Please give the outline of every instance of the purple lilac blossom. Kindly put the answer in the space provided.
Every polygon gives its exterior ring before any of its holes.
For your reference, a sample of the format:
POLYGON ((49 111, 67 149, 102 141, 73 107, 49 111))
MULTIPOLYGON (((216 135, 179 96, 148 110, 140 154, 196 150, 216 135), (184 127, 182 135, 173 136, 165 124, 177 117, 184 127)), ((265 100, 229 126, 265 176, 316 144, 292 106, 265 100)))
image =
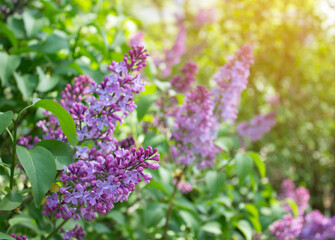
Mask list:
POLYGON ((135 190, 135 185, 142 181, 149 183, 152 177, 149 173, 145 174, 143 170, 148 168, 153 169, 158 169, 159 156, 156 149, 152 149, 149 145, 147 149, 139 148, 138 150, 134 147, 130 150, 126 150, 121 148, 113 153, 103 155, 93 148, 89 151, 87 159, 78 161, 69 165, 62 173, 60 179, 64 185, 59 192, 47 197, 47 201, 45 205, 43 214, 49 216, 56 215, 56 217, 66 219, 72 217, 75 219, 83 218, 89 221, 96 218, 96 213, 103 215, 110 211, 114 208, 114 203, 119 202, 127 201, 130 193, 135 190))
POLYGON ((250 72, 250 66, 253 62, 252 50, 250 46, 245 45, 235 52, 235 56, 230 56, 226 64, 221 68, 219 72, 214 75, 214 79, 218 85, 212 89, 212 92, 218 105, 215 112, 218 122, 230 120, 234 122, 236 120, 238 112, 237 106, 239 104, 242 91, 246 88, 247 83, 250 72))
POLYGON ((196 79, 194 75, 198 73, 198 68, 197 64, 194 63, 189 61, 182 67, 181 72, 183 75, 184 76, 178 75, 174 76, 171 80, 171 84, 175 91, 183 93, 189 92, 192 88, 192 84, 196 81, 196 79))
POLYGON ((18 235, 16 235, 13 233, 9 235, 17 240, 26 240, 27 238, 27 236, 26 235, 22 235, 22 237, 18 235))
POLYGON ((211 8, 209 9, 200 9, 197 14, 195 18, 195 26, 199 28, 203 26, 209 25, 215 22, 216 22, 217 18, 217 13, 215 8, 211 8))
MULTIPOLYGON (((295 185, 291 180, 287 179, 285 179, 282 183, 281 192, 278 197, 279 200, 281 200, 289 198, 295 201, 298 207, 299 211, 299 215, 303 215, 305 211, 309 206, 308 202, 310 198, 310 196, 309 192, 306 188, 302 187, 299 187, 295 189, 295 185)), ((285 204, 284 203, 284 207, 287 212, 291 212, 291 208, 289 205, 285 204)))
POLYGON ((301 217, 295 218, 291 215, 287 215, 283 216, 283 219, 278 220, 272 224, 269 228, 270 231, 273 236, 278 240, 295 240, 300 234, 303 227, 303 218, 301 217))
POLYGON ((326 240, 335 239, 335 217, 330 218, 322 215, 318 210, 315 210, 305 215, 304 220, 304 225, 298 238, 299 239, 303 240, 307 239, 312 240, 326 240))
POLYGON ((329 240, 335 238, 335 217, 330 218, 322 215, 317 209, 303 216, 299 216, 295 218, 291 215, 285 215, 282 219, 278 220, 271 225, 269 229, 272 235, 277 240, 287 240, 291 239, 302 240, 329 240))
POLYGON ((242 137, 250 139, 253 142, 257 141, 263 137, 266 133, 270 131, 272 127, 276 124, 276 113, 274 112, 270 112, 272 113, 258 115, 256 116, 252 119, 251 120, 239 123, 237 127, 237 131, 242 137))
POLYGON ((86 235, 84 231, 83 227, 79 227, 77 224, 73 229, 69 231, 70 230, 65 230, 62 228, 61 227, 61 232, 64 233, 62 239, 65 240, 72 240, 73 238, 79 240, 83 239, 82 238, 82 237, 86 237, 86 235))
POLYGON ((218 149, 214 144, 217 134, 217 124, 213 115, 214 103, 209 92, 208 92, 204 86, 198 85, 192 92, 186 95, 185 103, 175 109, 175 122, 172 137, 177 143, 171 147, 172 156, 177 163, 189 165, 193 162, 200 169, 210 167, 215 161, 218 149))
POLYGON ((35 136, 33 139, 32 136, 20 136, 17 143, 19 145, 25 146, 28 149, 32 149, 33 147, 36 143, 42 141, 37 137, 35 136))
MULTIPOLYGON (((129 50, 129 56, 125 54, 124 61, 119 63, 112 62, 108 69, 113 72, 98 85, 87 76, 81 76, 75 79, 74 85, 68 85, 62 94, 61 104, 72 116, 76 124, 80 145, 76 147, 75 155, 78 160, 66 167, 60 176, 63 186, 59 192, 46 197, 43 214, 49 216, 66 219, 71 217, 75 220, 83 218, 89 221, 95 218, 97 213, 103 215, 110 211, 116 202, 126 201, 138 182, 143 181, 148 183, 152 176, 143 172, 144 168, 158 169, 159 154, 156 149, 152 149, 149 145, 146 150, 141 147, 137 150, 131 146, 134 142, 133 138, 119 142, 112 137, 117 123, 122 123, 124 118, 137 107, 133 100, 134 94, 144 90, 144 85, 139 73, 134 75, 130 73, 140 71, 146 65, 145 60, 148 55, 142 47, 133 46, 133 50, 129 50), (92 143, 90 147, 85 144, 86 140, 92 143)), ((50 138, 54 137, 59 140, 67 140, 58 138, 60 134, 51 131, 56 128, 60 129, 56 118, 52 118, 52 126, 46 121, 40 124, 42 128, 47 129, 45 137, 50 138)))
POLYGON ((140 31, 136 33, 132 36, 131 37, 128 43, 129 46, 144 46, 144 42, 143 38, 144 36, 144 32, 142 31, 140 31))
POLYGON ((136 144, 134 139, 131 135, 130 137, 127 137, 127 138, 120 141, 119 142, 118 140, 117 147, 125 149, 129 149, 134 146, 136 146, 136 144))

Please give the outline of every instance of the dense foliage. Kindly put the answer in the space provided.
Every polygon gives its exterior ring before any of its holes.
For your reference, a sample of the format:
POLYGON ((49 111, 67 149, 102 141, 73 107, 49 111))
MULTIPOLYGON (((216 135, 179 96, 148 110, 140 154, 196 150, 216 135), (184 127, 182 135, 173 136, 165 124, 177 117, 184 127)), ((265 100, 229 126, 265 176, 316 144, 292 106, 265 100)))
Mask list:
POLYGON ((334 55, 332 30, 319 10, 322 1, 250 1, 225 0, 203 5, 196 1, 135 1, 4 0, 0 6, 0 239, 251 239, 335 239, 335 194, 334 170, 335 142, 334 55))

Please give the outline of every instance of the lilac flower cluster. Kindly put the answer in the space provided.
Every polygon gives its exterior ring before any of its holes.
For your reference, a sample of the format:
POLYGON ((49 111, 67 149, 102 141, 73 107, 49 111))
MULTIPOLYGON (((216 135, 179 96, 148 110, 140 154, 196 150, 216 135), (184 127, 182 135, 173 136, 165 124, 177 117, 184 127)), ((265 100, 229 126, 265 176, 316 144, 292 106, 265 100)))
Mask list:
MULTIPOLYGON (((301 215, 303 215, 305 211, 309 206, 308 201, 309 203, 310 196, 309 192, 306 188, 302 187, 299 187, 295 189, 295 185, 291 180, 287 179, 286 179, 282 182, 281 191, 281 192, 278 198, 281 200, 289 198, 295 201, 298 207, 300 216, 301 215)), ((284 207, 287 212, 291 212, 291 208, 286 204, 284 204, 284 207)))
POLYGON ((197 14, 195 18, 195 26, 199 28, 203 26, 209 25, 217 20, 217 13, 215 8, 211 8, 209 9, 200 9, 197 14))
POLYGON ((17 240, 26 240, 27 238, 27 236, 26 235, 22 235, 22 237, 18 235, 16 235, 13 233, 9 235, 17 240))
POLYGON ((192 85, 196 80, 195 76, 194 75, 198 73, 198 68, 197 64, 194 63, 189 61, 182 67, 181 72, 183 75, 184 76, 178 75, 174 76, 171 80, 171 83, 174 89, 178 92, 185 93, 190 91, 192 87, 192 85))
MULTIPOLYGON (((87 140, 104 140, 112 142, 115 141, 111 138, 118 122, 122 123, 123 118, 129 115, 136 107, 133 100, 134 94, 144 90, 144 86, 140 74, 132 75, 131 73, 135 71, 140 71, 146 64, 146 59, 149 55, 143 47, 133 46, 133 50, 129 50, 129 56, 125 54, 124 61, 117 63, 113 61, 108 68, 112 73, 104 78, 104 79, 99 85, 87 76, 80 76, 74 79, 75 81, 74 85, 68 84, 62 94, 61 104, 65 109, 69 111, 76 123, 78 138, 80 141, 87 140)), ((66 142, 66 138, 59 126, 57 118, 52 116, 47 120, 43 120, 38 122, 37 126, 41 127, 45 134, 42 138, 46 139, 54 139, 66 142)))
POLYGON ((199 85, 190 93, 186 95, 186 99, 184 104, 176 108, 174 130, 172 137, 177 143, 171 147, 171 153, 176 162, 188 165, 195 161, 196 166, 201 169, 210 166, 215 162, 216 154, 218 150, 214 144, 217 134, 217 124, 213 116, 214 104, 210 94, 205 87, 199 85))
POLYGON ((214 79, 218 86, 211 91, 215 97, 215 102, 219 103, 215 113, 217 118, 219 122, 228 120, 235 121, 238 113, 237 107, 240 101, 240 97, 242 92, 246 87, 248 79, 250 72, 250 66, 253 62, 252 51, 251 46, 245 45, 235 52, 235 56, 228 57, 228 62, 221 68, 219 72, 214 75, 214 79))
POLYGON ((330 218, 328 217, 323 216, 318 210, 314 210, 308 214, 304 217, 304 225, 298 238, 302 240, 306 239, 317 240, 324 240, 335 239, 335 217, 330 218))
MULTIPOLYGON (((136 143, 131 137, 119 142, 112 137, 117 123, 122 123, 124 118, 137 107, 133 100, 134 94, 144 90, 144 86, 140 74, 132 75, 134 71, 138 72, 146 65, 145 61, 148 56, 143 47, 133 46, 133 50, 129 50, 129 55, 125 55, 124 59, 121 63, 112 62, 108 68, 112 73, 106 77, 99 85, 86 76, 81 76, 75 79, 74 85, 67 85, 62 94, 61 104, 72 116, 76 124, 79 144, 76 148, 75 155, 77 161, 66 167, 60 176, 60 180, 63 184, 59 192, 47 197, 43 215, 66 219, 71 217, 75 220, 82 218, 89 221, 97 217, 96 213, 104 215, 111 210, 116 202, 126 201, 129 195, 140 181, 149 182, 152 176, 143 172, 144 168, 158 169, 159 156, 157 149, 153 149, 149 146, 145 149, 132 147, 136 143), (89 144, 85 145, 88 140, 89 144)), ((58 139, 65 142, 66 138, 62 132, 57 119, 52 117, 47 121, 38 122, 45 133, 44 138, 58 139)))
POLYGON ((131 137, 127 137, 127 138, 120 141, 118 141, 117 146, 117 147, 125 149, 132 149, 130 148, 136 145, 134 138, 130 136, 131 137))
POLYGON ((161 62, 160 60, 159 64, 163 62, 164 64, 162 72, 162 77, 168 77, 171 73, 171 67, 178 64, 181 60, 181 56, 185 53, 186 49, 186 43, 185 45, 186 39, 186 29, 185 24, 181 22, 179 26, 179 31, 174 44, 171 49, 169 49, 165 50, 165 57, 161 62))
POLYGON ((85 235, 83 227, 79 227, 77 224, 73 229, 69 231, 62 228, 61 227, 61 232, 64 233, 63 236, 63 240, 72 240, 74 238, 78 240, 80 240, 83 238, 81 237, 86 237, 86 233, 85 235))
POLYGON ((270 131, 272 127, 276 124, 276 113, 274 112, 270 112, 272 113, 258 115, 256 116, 252 119, 248 121, 242 122, 238 124, 237 129, 238 132, 242 137, 250 139, 253 142, 257 141, 263 137, 266 133, 270 131))
POLYGON ((173 184, 175 184, 176 185, 177 183, 177 187, 181 192, 185 194, 191 192, 193 190, 193 186, 188 182, 184 181, 179 181, 179 183, 177 179, 173 179, 173 184))
POLYGON ((137 150, 133 147, 131 150, 119 149, 113 153, 103 155, 93 148, 85 155, 81 154, 78 158, 83 159, 69 165, 66 170, 62 173, 60 179, 63 183, 65 187, 60 188, 60 192, 47 197, 47 201, 45 205, 43 214, 50 216, 56 212, 56 217, 65 219, 73 217, 74 220, 81 218, 89 220, 96 218, 96 213, 103 215, 110 211, 114 207, 113 203, 127 201, 130 193, 135 190, 135 185, 143 180, 148 183, 152 178, 150 174, 146 174, 142 171, 149 168, 154 169, 158 168, 159 155, 157 154, 157 149, 153 149, 149 146, 145 150, 141 147, 137 150), (154 163, 148 162, 153 160, 154 163))
POLYGON ((276 240, 289 240, 293 239, 302 240, 326 240, 335 239, 335 217, 330 218, 322 215, 317 209, 303 216, 300 216, 294 219, 293 216, 289 215, 284 216, 283 219, 277 221, 271 225, 269 229, 272 234, 276 240))
POLYGON ((294 183, 290 180, 287 179, 282 182, 282 191, 280 195, 279 194, 279 199, 291 198, 296 202, 299 209, 299 215, 296 219, 292 216, 290 206, 284 206, 289 214, 283 217, 283 219, 278 220, 271 225, 269 229, 272 235, 278 240, 287 240, 291 239, 304 240, 324 240, 335 239, 335 217, 330 218, 322 215, 317 209, 309 213, 304 215, 304 211, 308 208, 308 201, 310 197, 308 190, 302 187, 295 189, 294 183))
POLYGON ((33 147, 36 143, 42 141, 37 137, 32 138, 32 136, 20 136, 18 140, 17 144, 20 145, 24 146, 29 149, 32 149, 33 147))
POLYGON ((279 220, 272 224, 269 229, 273 236, 278 240, 294 240, 300 233, 303 226, 303 219, 301 218, 295 218, 291 215, 285 215, 282 220, 279 220))
POLYGON ((128 43, 129 46, 144 46, 144 42, 143 37, 144 37, 144 33, 145 32, 142 31, 138 32, 132 36, 131 37, 128 43))

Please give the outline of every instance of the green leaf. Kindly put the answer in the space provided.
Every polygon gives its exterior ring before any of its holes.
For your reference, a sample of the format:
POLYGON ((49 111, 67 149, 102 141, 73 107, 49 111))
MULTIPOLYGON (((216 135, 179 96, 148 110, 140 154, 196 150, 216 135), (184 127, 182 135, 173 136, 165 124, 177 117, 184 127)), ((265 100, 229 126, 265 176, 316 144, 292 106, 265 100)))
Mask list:
POLYGON ((32 96, 33 92, 37 85, 38 80, 37 77, 38 76, 28 74, 21 76, 15 72, 14 71, 14 75, 18 88, 20 91, 22 95, 24 100, 26 100, 32 96))
POLYGON ((248 155, 252 158, 256 165, 260 173, 261 178, 264 178, 266 175, 266 168, 264 163, 258 154, 254 152, 248 153, 250 154, 248 155))
POLYGON ((258 233, 262 232, 262 227, 260 222, 259 219, 253 216, 249 216, 248 220, 249 218, 249 220, 252 224, 254 228, 258 233))
POLYGON ((4 23, 0 21, 0 28, 1 32, 5 34, 8 38, 15 50, 17 47, 17 40, 14 34, 4 23))
POLYGON ((13 114, 14 115, 12 111, 8 111, 4 113, 1 113, 0 111, 0 134, 2 134, 2 133, 6 128, 7 127, 11 124, 13 118, 13 114))
POLYGON ((63 32, 56 30, 55 29, 54 33, 50 34, 42 45, 40 50, 45 53, 47 54, 51 54, 56 53, 60 50, 63 49, 67 49, 69 48, 69 44, 67 39, 66 38, 66 34, 63 32))
POLYGON ((10 219, 8 222, 10 226, 10 230, 11 229, 15 226, 20 225, 28 228, 32 230, 36 233, 39 233, 35 219, 27 215, 24 215, 20 214, 22 215, 17 215, 10 219))
POLYGON ((257 218, 259 217, 259 214, 258 209, 252 204, 248 203, 246 204, 245 204, 244 208, 253 216, 257 218))
POLYGON ((157 100, 157 96, 155 95, 150 94, 148 95, 142 95, 137 103, 137 118, 140 122, 145 115, 152 104, 157 100))
POLYGON ((163 204, 151 203, 147 205, 143 213, 144 218, 144 222, 147 227, 154 226, 155 226, 164 218, 165 212, 163 209, 164 205, 163 204))
POLYGON ((6 234, 0 232, 0 239, 13 240, 14 240, 16 239, 6 234))
POLYGON ((117 210, 113 210, 107 214, 107 217, 116 221, 118 224, 125 225, 127 224, 125 217, 126 216, 119 211, 117 210))
POLYGON ((183 210, 181 210, 178 212, 181 217, 186 225, 190 227, 192 230, 197 231, 199 228, 200 224, 200 220, 198 216, 199 215, 193 214, 191 212, 183 210))
POLYGON ((15 209, 19 207, 21 204, 23 200, 23 197, 19 194, 13 191, 10 191, 2 200, 0 203, 0 210, 5 211, 10 211, 15 209))
POLYGON ((214 221, 212 222, 208 222, 201 227, 200 229, 203 231, 205 231, 216 235, 220 235, 222 234, 221 227, 220 223, 214 221))
POLYGON ((40 146, 45 148, 49 150, 53 155, 55 159, 57 170, 62 170, 63 166, 67 166, 71 164, 73 161, 73 151, 72 149, 67 143, 55 140, 43 140, 35 144, 35 146, 40 146))
POLYGON ((236 226, 242 233, 245 236, 246 240, 252 240, 253 232, 253 230, 251 226, 248 221, 244 220, 239 220, 236 226))
POLYGON ((289 198, 288 197, 285 201, 291 208, 292 212, 294 217, 298 217, 299 213, 299 209, 296 203, 293 199, 289 198))
POLYGON ((21 39, 25 38, 26 36, 24 25, 24 23, 22 19, 17 16, 13 15, 15 16, 10 16, 7 21, 7 27, 12 31, 16 38, 21 39))
POLYGON ((76 128, 75 123, 71 115, 58 103, 48 99, 44 99, 39 101, 38 101, 33 105, 36 107, 40 107, 45 109, 49 111, 55 115, 58 119, 60 124, 60 126, 63 132, 66 136, 68 140, 71 144, 75 146, 78 142, 76 134, 76 128))
POLYGON ((237 173, 237 174, 241 181, 245 179, 245 178, 252 170, 253 165, 253 161, 251 157, 249 155, 245 154, 240 154, 240 153, 235 156, 235 166, 237 173))
POLYGON ((171 194, 170 193, 164 186, 162 183, 157 181, 151 180, 149 184, 146 185, 146 187, 149 187, 154 188, 160 190, 166 194, 167 195, 171 194))
POLYGON ((216 171, 208 171, 205 177, 206 187, 209 191, 211 195, 211 196, 215 196, 220 192, 223 190, 225 183, 225 178, 224 174, 216 171))
POLYGON ((56 176, 56 168, 55 161, 51 152, 44 148, 39 146, 33 148, 33 149, 29 150, 21 146, 17 146, 17 150, 16 151, 18 158, 27 174, 32 186, 33 195, 36 206, 39 206, 45 194, 50 188, 56 176))
POLYGON ((38 91, 42 92, 46 92, 52 89, 58 84, 60 78, 56 77, 47 76, 44 72, 41 67, 37 67, 36 70, 39 76, 39 82, 37 88, 38 91))
POLYGON ((11 77, 13 73, 19 65, 21 60, 20 61, 20 57, 15 55, 9 55, 5 52, 0 52, 0 60, 1 64, 0 71, 0 76, 2 83, 3 86, 6 86, 10 77, 11 77))
POLYGON ((43 26, 45 21, 46 20, 42 18, 38 19, 34 18, 31 11, 27 10, 25 10, 23 14, 22 13, 24 25, 26 33, 29 38, 33 37, 43 26))

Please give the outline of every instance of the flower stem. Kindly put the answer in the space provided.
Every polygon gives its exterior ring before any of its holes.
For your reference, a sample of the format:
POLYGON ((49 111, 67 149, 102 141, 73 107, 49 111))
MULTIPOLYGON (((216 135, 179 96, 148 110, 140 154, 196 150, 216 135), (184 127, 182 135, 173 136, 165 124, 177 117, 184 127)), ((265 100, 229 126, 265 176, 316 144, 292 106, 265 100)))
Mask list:
POLYGON ((55 229, 47 236, 45 240, 47 240, 51 239, 51 237, 55 235, 61 228, 70 218, 69 218, 67 219, 66 219, 55 229))
POLYGON ((11 191, 13 189, 14 181, 14 173, 16 164, 15 162, 16 154, 16 150, 17 132, 17 124, 16 120, 13 120, 14 129, 13 130, 12 143, 12 147, 11 164, 11 170, 10 183, 10 187, 11 191))
MULTIPOLYGON (((167 232, 170 218, 173 206, 174 199, 177 192, 179 182, 181 181, 181 177, 182 176, 178 177, 174 187, 174 189, 169 202, 169 206, 167 211, 166 214, 166 220, 164 228, 163 237, 162 239, 165 240, 167 239, 167 232)), ((187 165, 185 165, 182 171, 181 176, 184 173, 187 167, 187 165)))

